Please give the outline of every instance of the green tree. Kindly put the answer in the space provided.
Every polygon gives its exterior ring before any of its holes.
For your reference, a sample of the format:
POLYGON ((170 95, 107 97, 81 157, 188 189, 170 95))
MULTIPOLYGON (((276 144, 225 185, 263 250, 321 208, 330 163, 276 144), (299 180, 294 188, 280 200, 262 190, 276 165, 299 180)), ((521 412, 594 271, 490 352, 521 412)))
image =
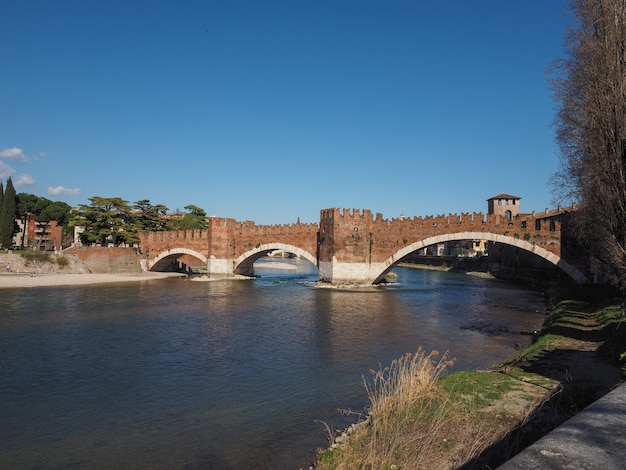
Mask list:
POLYGON ((4 196, 4 190, 2 182, 0 180, 0 248, 2 245, 1 241, 2 239, 2 222, 1 224, 3 210, 4 196))
POLYGON ((155 231, 163 231, 168 229, 168 220, 166 216, 168 208, 162 204, 152 205, 149 200, 141 200, 134 203, 135 212, 134 213, 135 222, 138 230, 155 231))
POLYGON ((17 215, 17 197, 11 178, 9 177, 6 183, 6 189, 4 190, 4 194, 1 214, 0 215, 0 245, 7 248, 13 246, 13 236, 16 232, 18 228, 16 221, 17 215))
MULTIPOLYGON (((71 207, 64 202, 58 201, 52 201, 46 198, 27 193, 18 193, 17 197, 18 205, 18 214, 22 221, 24 227, 26 227, 31 217, 37 224, 40 233, 46 233, 49 227, 51 221, 55 221, 66 230, 68 224, 71 207)), ((21 239, 21 246, 24 247, 25 239, 24 230, 21 239)), ((43 240, 36 240, 39 246, 43 240)))
MULTIPOLYGON (((51 221, 56 221, 57 225, 66 227, 71 209, 71 208, 68 204, 60 201, 52 202, 54 201, 49 201, 50 203, 45 206, 34 218, 41 233, 44 234, 48 231, 51 221)), ((40 245, 43 240, 38 240, 38 245, 40 245)))
POLYGON ((568 198, 580 203, 580 208, 575 214, 574 221, 577 232, 594 257, 602 263, 613 284, 626 293, 626 3, 622 0, 573 0, 572 6, 576 21, 575 27, 571 29, 566 39, 567 56, 558 62, 552 82, 559 107, 555 124, 561 155, 561 168, 552 181, 556 197, 560 202, 568 198))
POLYGON ((96 196, 89 198, 92 204, 88 205, 81 204, 78 211, 74 214, 70 222, 70 226, 84 226, 84 231, 81 235, 81 242, 88 244, 96 243, 105 246, 110 243, 116 246, 125 243, 131 244, 138 242, 137 230, 132 221, 131 207, 128 202, 120 198, 107 198, 96 196))
POLYGON ((31 216, 39 214, 47 204, 52 202, 44 198, 42 198, 33 194, 25 193, 20 193, 17 195, 18 203, 18 215, 21 219, 23 228, 20 244, 22 249, 25 246, 25 240, 26 228, 30 220, 31 216))
POLYGON ((183 214, 182 217, 174 217, 171 219, 170 226, 170 230, 194 230, 207 228, 208 225, 206 212, 202 209, 194 205, 188 205, 184 207, 188 212, 183 214))

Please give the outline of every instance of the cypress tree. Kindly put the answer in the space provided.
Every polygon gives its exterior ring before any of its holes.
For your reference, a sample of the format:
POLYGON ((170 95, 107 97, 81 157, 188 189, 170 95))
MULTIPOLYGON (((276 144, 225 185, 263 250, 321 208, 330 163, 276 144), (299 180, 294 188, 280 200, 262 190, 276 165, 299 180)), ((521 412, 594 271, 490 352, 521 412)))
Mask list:
POLYGON ((0 180, 0 246, 2 246, 1 242, 2 238, 2 224, 1 222, 3 218, 3 212, 4 194, 4 190, 2 182, 0 180))
POLYGON ((17 197, 11 178, 9 177, 6 183, 6 188, 4 192, 1 217, 0 218, 0 245, 7 248, 13 245, 13 235, 16 230, 16 224, 15 220, 17 216, 17 197))

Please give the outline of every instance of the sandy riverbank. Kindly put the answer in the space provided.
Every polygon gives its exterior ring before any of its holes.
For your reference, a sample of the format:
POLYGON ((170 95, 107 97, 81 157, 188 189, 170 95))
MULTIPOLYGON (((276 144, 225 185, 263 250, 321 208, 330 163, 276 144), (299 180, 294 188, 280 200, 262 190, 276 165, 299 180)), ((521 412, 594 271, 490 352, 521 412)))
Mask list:
POLYGON ((269 269, 292 270, 298 270, 298 267, 295 265, 282 262, 270 261, 268 262, 264 262, 258 263, 254 265, 255 269, 262 269, 264 268, 269 269))
POLYGON ((162 279, 170 277, 180 277, 181 273, 167 273, 145 272, 147 273, 129 274, 94 274, 90 273, 76 274, 40 274, 32 275, 26 274, 4 273, 0 274, 0 288, 48 287, 49 286, 66 286, 121 282, 129 282, 148 281, 162 279))

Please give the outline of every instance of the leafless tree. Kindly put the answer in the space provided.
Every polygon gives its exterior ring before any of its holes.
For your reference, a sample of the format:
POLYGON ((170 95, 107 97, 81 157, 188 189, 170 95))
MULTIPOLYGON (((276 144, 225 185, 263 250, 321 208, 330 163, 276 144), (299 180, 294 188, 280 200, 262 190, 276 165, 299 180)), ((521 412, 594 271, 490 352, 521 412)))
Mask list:
POLYGON ((626 294, 626 2, 622 0, 572 0, 572 11, 576 20, 566 37, 566 56, 557 63, 551 80, 559 108, 556 119, 556 134, 561 153, 561 168, 551 181, 558 202, 576 200, 581 206, 575 217, 575 226, 582 242, 588 246, 592 255, 600 262, 612 283, 626 294))

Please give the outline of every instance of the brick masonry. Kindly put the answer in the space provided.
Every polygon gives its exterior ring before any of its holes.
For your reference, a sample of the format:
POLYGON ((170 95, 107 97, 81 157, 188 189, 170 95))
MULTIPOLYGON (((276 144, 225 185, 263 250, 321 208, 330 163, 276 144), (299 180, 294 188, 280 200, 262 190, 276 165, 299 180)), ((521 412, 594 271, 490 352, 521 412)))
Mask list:
POLYGON ((218 275, 251 274, 254 260, 271 251, 281 249, 305 257, 320 268, 320 281, 335 283, 372 283, 381 280, 385 273, 402 257, 418 249, 431 244, 464 239, 480 239, 515 246, 534 253, 558 266, 580 283, 587 280, 576 268, 561 258, 562 222, 574 207, 516 216, 512 219, 496 214, 468 213, 407 218, 385 219, 379 212, 375 216, 370 210, 343 209, 333 208, 320 211, 320 224, 257 225, 252 221, 241 222, 228 218, 209 218, 208 229, 182 232, 141 232, 140 253, 148 269, 153 269, 166 259, 184 255, 195 256, 207 264, 209 273, 218 275))
POLYGON ((64 250, 64 254, 69 254, 78 257, 87 267, 91 273, 138 273, 142 271, 139 258, 135 249, 131 248, 109 247, 72 247, 64 250))

